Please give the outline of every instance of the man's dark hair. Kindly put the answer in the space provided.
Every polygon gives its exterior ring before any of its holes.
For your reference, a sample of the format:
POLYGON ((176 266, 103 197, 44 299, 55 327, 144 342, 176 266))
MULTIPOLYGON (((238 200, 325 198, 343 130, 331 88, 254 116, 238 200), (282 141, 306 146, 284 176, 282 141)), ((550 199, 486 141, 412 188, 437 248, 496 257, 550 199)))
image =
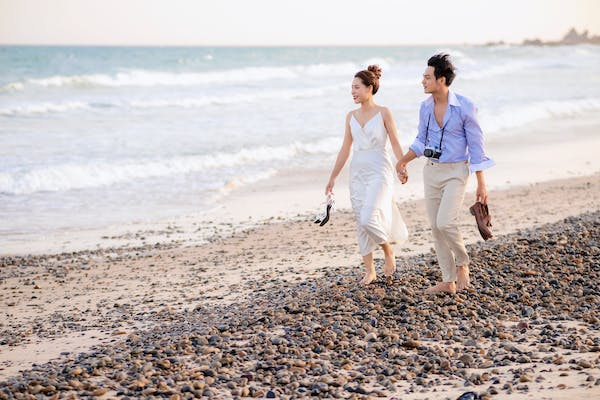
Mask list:
POLYGON ((436 79, 443 77, 445 77, 446 86, 450 86, 455 76, 455 68, 450 60, 449 54, 444 53, 440 53, 433 56, 428 60, 427 65, 434 68, 434 74, 436 79))

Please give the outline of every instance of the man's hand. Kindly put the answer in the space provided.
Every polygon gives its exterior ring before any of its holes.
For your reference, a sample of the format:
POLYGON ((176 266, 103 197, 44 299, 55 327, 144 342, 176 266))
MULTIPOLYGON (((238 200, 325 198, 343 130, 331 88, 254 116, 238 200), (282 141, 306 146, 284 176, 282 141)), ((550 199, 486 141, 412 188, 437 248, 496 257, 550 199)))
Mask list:
POLYGON ((477 182, 476 201, 478 201, 482 203, 483 204, 487 204, 488 197, 487 196, 487 191, 485 182, 484 171, 476 171, 477 182))
POLYGON ((476 194, 476 201, 478 201, 482 203, 483 204, 487 204, 488 199, 486 186, 483 184, 478 184, 476 194))

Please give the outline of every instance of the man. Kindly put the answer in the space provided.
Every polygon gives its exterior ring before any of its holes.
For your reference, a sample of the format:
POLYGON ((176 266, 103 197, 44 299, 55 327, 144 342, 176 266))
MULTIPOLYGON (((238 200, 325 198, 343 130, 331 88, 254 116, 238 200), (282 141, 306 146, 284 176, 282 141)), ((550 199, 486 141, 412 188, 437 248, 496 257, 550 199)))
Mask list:
POLYGON ((448 54, 437 54, 429 59, 423 77, 422 84, 425 92, 432 95, 421 104, 417 137, 407 153, 397 162, 396 169, 402 183, 407 180, 406 165, 412 160, 423 155, 428 158, 424 170, 424 189, 427 213, 431 225, 437 259, 442 271, 442 282, 426 290, 426 294, 445 292, 452 293, 467 288, 470 284, 468 264, 469 259, 459 227, 459 217, 468 178, 471 172, 475 172, 477 177, 476 201, 487 204, 487 194, 483 171, 495 164, 484 152, 482 131, 476 119, 476 108, 470 100, 448 89, 456 75, 448 54))

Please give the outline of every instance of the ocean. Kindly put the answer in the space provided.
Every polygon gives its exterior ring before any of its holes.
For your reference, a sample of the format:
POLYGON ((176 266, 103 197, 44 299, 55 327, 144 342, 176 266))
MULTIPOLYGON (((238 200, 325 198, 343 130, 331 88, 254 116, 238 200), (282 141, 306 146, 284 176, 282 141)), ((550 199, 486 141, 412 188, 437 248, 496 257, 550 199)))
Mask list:
POLYGON ((331 167, 343 138, 345 114, 355 106, 349 93, 354 72, 376 63, 384 69, 376 102, 392 109, 403 147, 410 145, 416 133, 419 103, 426 98, 419 83, 428 57, 441 50, 450 53, 458 70, 452 88, 475 101, 487 141, 511 135, 514 127, 600 110, 600 46, 521 47, 503 46, 305 47, 64 47, 0 46, 0 240, 33 233, 48 235, 61 230, 96 228, 118 224, 149 222, 198 213, 210 214, 235 188, 254 184, 289 168, 301 174, 304 168, 331 167))

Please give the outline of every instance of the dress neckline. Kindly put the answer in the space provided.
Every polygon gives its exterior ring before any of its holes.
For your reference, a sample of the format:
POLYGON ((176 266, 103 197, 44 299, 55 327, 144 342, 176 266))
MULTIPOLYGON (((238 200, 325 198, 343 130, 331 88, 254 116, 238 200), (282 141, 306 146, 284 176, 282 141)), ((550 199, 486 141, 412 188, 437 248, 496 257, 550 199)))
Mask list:
POLYGON ((364 125, 361 125, 357 118, 354 115, 354 113, 352 113, 352 118, 354 118, 354 119, 361 129, 363 129, 367 126, 369 122, 375 118, 375 117, 381 113, 381 111, 379 111, 376 113, 370 118, 366 121, 364 125))

